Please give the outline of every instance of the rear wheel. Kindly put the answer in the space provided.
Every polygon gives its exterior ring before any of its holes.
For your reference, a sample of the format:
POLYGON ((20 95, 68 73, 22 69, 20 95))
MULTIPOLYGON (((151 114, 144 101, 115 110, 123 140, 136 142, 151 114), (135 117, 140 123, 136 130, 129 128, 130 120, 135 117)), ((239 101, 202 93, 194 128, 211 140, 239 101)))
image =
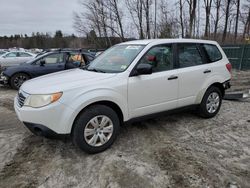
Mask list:
POLYGON ((10 78, 10 84, 12 88, 18 90, 24 82, 30 79, 30 78, 27 74, 23 73, 18 73, 14 75, 10 78))
POLYGON ((120 122, 118 116, 114 110, 109 107, 102 105, 93 105, 83 111, 76 120, 74 124, 73 132, 73 140, 74 144, 84 151, 88 153, 97 153, 105 150, 111 146, 115 140, 118 134, 120 126, 120 122))
POLYGON ((220 109, 222 101, 222 95, 221 90, 217 87, 211 86, 206 92, 199 107, 199 113, 201 117, 208 118, 214 117, 218 112, 220 109))

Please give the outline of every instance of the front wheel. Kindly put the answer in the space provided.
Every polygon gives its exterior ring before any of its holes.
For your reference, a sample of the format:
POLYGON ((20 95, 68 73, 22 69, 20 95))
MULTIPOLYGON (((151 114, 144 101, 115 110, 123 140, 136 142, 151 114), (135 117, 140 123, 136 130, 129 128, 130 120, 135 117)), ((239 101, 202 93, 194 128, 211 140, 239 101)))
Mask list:
POLYGON ((201 117, 208 118, 214 117, 219 111, 221 106, 222 100, 222 94, 219 88, 217 87, 211 86, 206 92, 199 107, 199 113, 201 117))
POLYGON ((104 105, 93 105, 86 109, 79 115, 74 124, 73 132, 73 140, 74 144, 84 151, 88 153, 96 153, 101 152, 105 150, 111 146, 115 140, 118 134, 120 126, 120 121, 115 111, 109 107, 104 105))
POLYGON ((10 78, 10 86, 14 89, 18 90, 24 82, 30 79, 30 78, 27 74, 23 73, 18 73, 14 75, 10 78))

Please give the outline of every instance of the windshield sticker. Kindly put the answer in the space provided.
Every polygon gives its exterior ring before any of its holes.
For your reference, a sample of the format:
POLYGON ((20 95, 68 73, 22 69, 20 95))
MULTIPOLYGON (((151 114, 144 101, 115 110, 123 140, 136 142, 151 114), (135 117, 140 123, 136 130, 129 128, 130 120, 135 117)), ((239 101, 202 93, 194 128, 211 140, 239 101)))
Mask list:
POLYGON ((126 49, 136 49, 136 50, 140 49, 141 46, 127 46, 126 49))
POLYGON ((121 68, 123 70, 127 68, 127 66, 126 65, 122 65, 121 68))

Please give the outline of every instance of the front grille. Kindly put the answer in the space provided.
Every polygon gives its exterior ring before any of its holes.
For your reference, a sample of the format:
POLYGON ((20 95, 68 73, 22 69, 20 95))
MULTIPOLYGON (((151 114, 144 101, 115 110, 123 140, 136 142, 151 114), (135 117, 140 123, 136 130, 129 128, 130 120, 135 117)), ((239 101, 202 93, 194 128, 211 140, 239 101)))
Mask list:
POLYGON ((17 102, 19 107, 22 107, 24 104, 26 98, 20 91, 17 96, 17 102))

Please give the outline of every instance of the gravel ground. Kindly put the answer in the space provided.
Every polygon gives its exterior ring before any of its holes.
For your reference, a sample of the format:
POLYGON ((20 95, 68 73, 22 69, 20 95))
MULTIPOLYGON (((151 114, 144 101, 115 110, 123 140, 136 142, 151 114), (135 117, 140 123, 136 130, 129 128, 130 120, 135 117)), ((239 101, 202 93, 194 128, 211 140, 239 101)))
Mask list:
POLYGON ((0 187, 99 187, 134 187, 138 188, 155 187, 232 187, 249 187, 250 183, 250 100, 240 101, 224 101, 220 113, 213 119, 203 119, 190 112, 185 112, 157 118, 123 127, 118 139, 111 148, 99 154, 91 155, 84 153, 74 146, 69 138, 61 140, 48 139, 32 135, 17 119, 13 109, 13 101, 16 91, 0 87, 0 187))

